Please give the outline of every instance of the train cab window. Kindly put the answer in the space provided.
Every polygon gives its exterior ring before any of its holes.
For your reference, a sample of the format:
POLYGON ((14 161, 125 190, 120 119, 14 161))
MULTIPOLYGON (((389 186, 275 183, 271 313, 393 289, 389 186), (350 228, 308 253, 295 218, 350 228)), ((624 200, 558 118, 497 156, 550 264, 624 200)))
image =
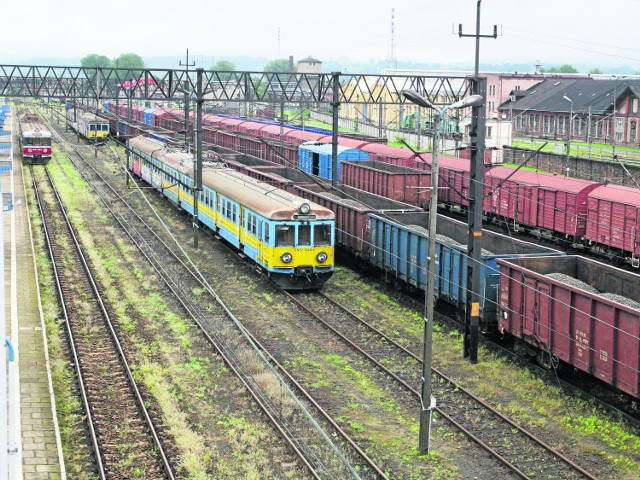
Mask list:
POLYGON ((89 126, 89 130, 92 131, 96 131, 97 129, 97 125, 95 124, 90 124, 89 126))
POLYGON ((324 224, 314 225, 314 245, 331 245, 331 225, 324 224))
POLYGON ((293 226, 284 225, 276 226, 276 246, 293 246, 294 242, 294 235, 295 231, 293 226))
POLYGON ((51 146, 51 138, 46 138, 42 139, 42 145, 47 146, 51 146))
POLYGON ((297 245, 302 246, 307 246, 311 245, 311 225, 302 225, 302 224, 298 226, 298 240, 297 245))

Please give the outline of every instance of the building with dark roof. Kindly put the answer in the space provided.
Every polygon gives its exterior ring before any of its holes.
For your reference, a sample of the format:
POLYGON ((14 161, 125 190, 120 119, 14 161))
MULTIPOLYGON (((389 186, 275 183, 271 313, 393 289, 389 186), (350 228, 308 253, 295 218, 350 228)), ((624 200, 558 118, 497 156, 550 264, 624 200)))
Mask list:
POLYGON ((640 139, 638 135, 640 87, 640 79, 618 79, 586 81, 563 79, 544 80, 534 85, 523 93, 519 92, 500 105, 499 110, 504 118, 510 119, 514 136, 529 136, 554 139, 562 139, 569 138, 585 142, 614 143, 619 146, 640 146, 640 139))

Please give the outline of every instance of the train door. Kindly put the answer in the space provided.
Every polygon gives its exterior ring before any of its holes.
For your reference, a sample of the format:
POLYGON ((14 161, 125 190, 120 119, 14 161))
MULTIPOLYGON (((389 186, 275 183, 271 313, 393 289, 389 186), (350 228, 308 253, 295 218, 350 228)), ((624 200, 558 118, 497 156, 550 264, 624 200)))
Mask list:
POLYGON ((244 223, 249 220, 245 212, 245 208, 240 204, 240 216, 238 226, 238 236, 241 247, 244 249, 245 237, 247 230, 250 226, 244 223))
POLYGON ((319 176, 320 170, 320 157, 319 153, 311 152, 311 158, 312 162, 311 169, 311 173, 314 175, 319 176))

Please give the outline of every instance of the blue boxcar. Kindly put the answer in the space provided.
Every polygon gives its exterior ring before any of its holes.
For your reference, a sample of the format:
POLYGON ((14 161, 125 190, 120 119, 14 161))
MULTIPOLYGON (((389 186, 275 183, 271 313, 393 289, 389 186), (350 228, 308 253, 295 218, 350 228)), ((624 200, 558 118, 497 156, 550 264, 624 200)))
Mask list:
POLYGON ((149 108, 144 111, 144 123, 148 125, 154 125, 153 113, 158 109, 154 108, 149 108))
MULTIPOLYGON (((429 212, 410 212, 406 213, 389 214, 382 216, 371 214, 371 263, 380 268, 389 272, 408 284, 424 290, 426 285, 429 212)), ((436 275, 435 296, 463 310, 466 303, 467 268, 467 224, 439 214, 437 224, 436 251, 438 262, 436 275)), ((481 302, 481 315, 483 326, 495 324, 497 307, 496 303, 499 275, 496 259, 538 256, 566 255, 563 252, 506 236, 501 234, 484 230, 481 273, 482 283, 480 288, 481 302)))
MULTIPOLYGON (((298 146, 298 168, 308 173, 327 179, 332 179, 332 144, 319 144, 316 142, 308 142, 298 146)), ((340 178, 341 164, 344 161, 369 161, 369 154, 361 150, 338 145, 338 179, 340 178)))

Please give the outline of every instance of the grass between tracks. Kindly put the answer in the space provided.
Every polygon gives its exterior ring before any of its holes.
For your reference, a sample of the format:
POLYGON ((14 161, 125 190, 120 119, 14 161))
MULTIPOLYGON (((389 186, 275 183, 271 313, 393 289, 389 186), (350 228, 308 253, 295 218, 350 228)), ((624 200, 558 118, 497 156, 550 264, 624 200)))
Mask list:
MULTIPOLYGON (((66 157, 59 152, 48 167, 86 252, 121 331, 132 346, 129 350, 135 376, 145 387, 162 412, 162 422, 172 435, 180 452, 178 473, 181 478, 275 478, 270 461, 259 446, 269 439, 270 429, 263 424, 247 422, 241 411, 236 411, 236 400, 242 389, 228 379, 226 367, 218 360, 214 362, 197 352, 210 351, 190 322, 174 312, 155 288, 158 280, 140 267, 140 253, 112 225, 111 217, 66 157), (209 398, 222 398, 225 407, 205 402, 209 398)), ((50 265, 41 249, 38 258, 41 285, 46 292, 43 298, 51 351, 57 404, 62 428, 65 458, 71 477, 82 478, 87 472, 87 455, 81 456, 75 432, 82 428, 81 409, 74 391, 72 374, 61 356, 61 345, 65 334, 55 320, 59 311, 51 281, 50 265)), ((37 208, 31 207, 35 231, 40 224, 37 208)))
MULTIPOLYGON (((479 354, 480 362, 474 366, 462 360, 462 335, 456 331, 448 332, 434 325, 434 366, 457 379, 469 390, 493 404, 498 410, 536 432, 541 428, 559 430, 578 444, 580 449, 600 456, 620 476, 636 475, 640 468, 640 439, 637 432, 586 402, 565 396, 560 387, 549 384, 525 368, 491 352, 481 346, 479 354)), ((358 274, 340 267, 338 272, 325 288, 326 292, 366 318, 380 319, 378 327, 401 343, 421 345, 423 330, 423 322, 421 313, 404 308, 377 287, 361 280, 358 274)))

